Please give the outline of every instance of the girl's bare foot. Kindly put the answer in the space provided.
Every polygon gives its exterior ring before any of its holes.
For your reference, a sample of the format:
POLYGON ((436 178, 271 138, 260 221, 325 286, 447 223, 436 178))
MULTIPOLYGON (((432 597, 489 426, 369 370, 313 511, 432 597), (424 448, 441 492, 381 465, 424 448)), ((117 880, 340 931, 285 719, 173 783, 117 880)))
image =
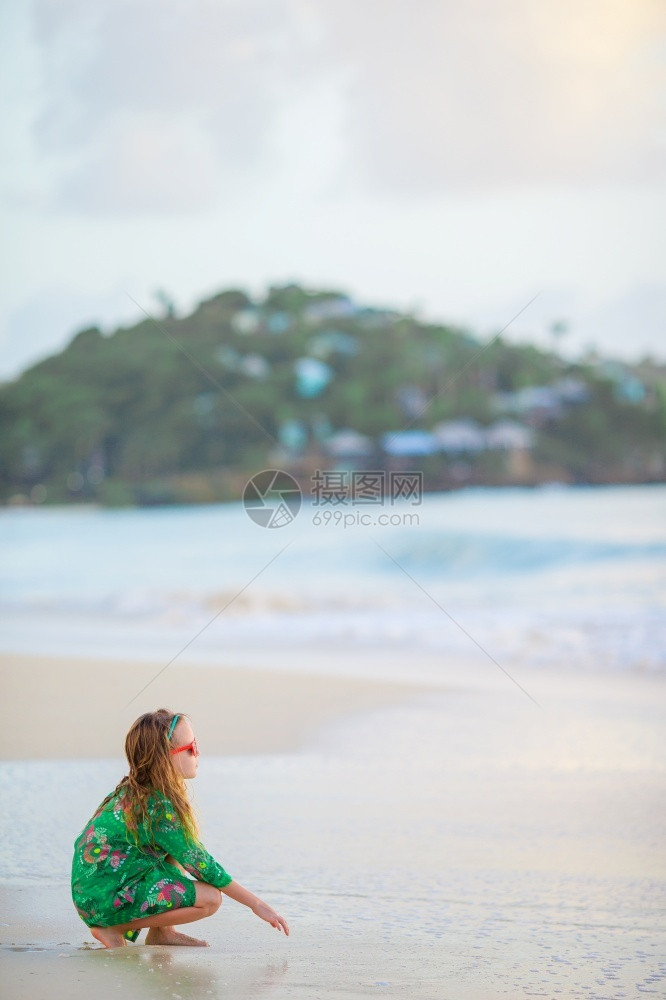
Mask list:
POLYGON ((126 944, 123 934, 113 928, 92 926, 90 930, 92 934, 104 947, 109 948, 124 947, 126 944))
POLYGON ((202 947, 208 947, 209 945, 207 941, 195 938, 177 931, 172 927, 151 927, 148 931, 145 941, 145 945, 172 945, 202 947))

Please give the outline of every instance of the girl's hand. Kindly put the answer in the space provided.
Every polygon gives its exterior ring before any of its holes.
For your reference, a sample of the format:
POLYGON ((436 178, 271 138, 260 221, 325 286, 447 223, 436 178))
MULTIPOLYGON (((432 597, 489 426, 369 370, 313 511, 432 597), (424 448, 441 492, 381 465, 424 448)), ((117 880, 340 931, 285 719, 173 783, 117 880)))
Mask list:
POLYGON ((252 908, 254 913, 259 917, 267 922, 280 931, 283 931, 288 937, 289 933, 289 928, 285 919, 278 914, 272 907, 260 900, 258 900, 257 904, 252 908))

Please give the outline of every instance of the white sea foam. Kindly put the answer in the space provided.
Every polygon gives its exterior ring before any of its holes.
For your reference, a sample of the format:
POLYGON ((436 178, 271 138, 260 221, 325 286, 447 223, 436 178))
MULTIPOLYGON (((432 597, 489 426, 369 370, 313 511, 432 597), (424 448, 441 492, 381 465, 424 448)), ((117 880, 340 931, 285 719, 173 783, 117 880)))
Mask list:
POLYGON ((188 642, 188 660, 214 663, 222 651, 249 643, 266 646, 325 642, 380 643, 460 657, 484 649, 494 657, 527 666, 564 665, 578 669, 657 670, 666 667, 666 529, 664 487, 542 490, 477 490, 425 497, 422 506, 391 507, 391 512, 419 512, 419 524, 342 528, 311 523, 318 509, 306 505, 292 524, 276 531, 260 528, 249 519, 240 504, 139 510, 28 509, 0 511, 0 527, 5 558, 0 575, 0 610, 4 618, 2 648, 13 651, 92 656, 99 655, 168 660, 188 642))

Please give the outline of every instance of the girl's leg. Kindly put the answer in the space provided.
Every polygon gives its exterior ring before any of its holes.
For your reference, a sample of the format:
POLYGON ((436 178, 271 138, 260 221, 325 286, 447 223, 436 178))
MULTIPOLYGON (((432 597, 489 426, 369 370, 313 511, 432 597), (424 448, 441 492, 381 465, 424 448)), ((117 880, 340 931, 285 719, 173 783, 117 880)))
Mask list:
MULTIPOLYGON (((160 926, 153 926, 149 929, 144 943, 148 945, 158 945, 203 946, 207 946, 209 942, 176 931, 172 921, 170 925, 160 926)), ((167 855, 166 861, 176 867, 187 877, 187 873, 183 866, 172 856, 167 855)), ((220 903, 223 898, 220 894, 220 903)))
POLYGON ((207 946, 207 942, 180 934, 173 929, 175 925, 192 922, 214 914, 220 907, 222 900, 220 890, 206 883, 197 881, 195 885, 196 897, 194 906, 178 908, 172 911, 136 919, 125 923, 108 927, 90 927, 91 934, 107 948, 121 947, 125 945, 124 932, 128 930, 134 930, 146 927, 151 928, 146 943, 153 944, 183 944, 207 946))

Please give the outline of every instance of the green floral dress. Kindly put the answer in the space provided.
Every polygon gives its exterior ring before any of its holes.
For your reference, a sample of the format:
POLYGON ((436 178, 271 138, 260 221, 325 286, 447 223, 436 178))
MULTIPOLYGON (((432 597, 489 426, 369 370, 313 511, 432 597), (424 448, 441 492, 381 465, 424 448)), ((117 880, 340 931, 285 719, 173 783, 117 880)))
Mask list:
POLYGON ((150 833, 145 823, 138 826, 138 846, 127 829, 122 807, 122 792, 116 792, 108 802, 102 804, 75 841, 71 883, 73 902, 83 921, 89 926, 113 926, 180 907, 194 906, 196 893, 194 880, 184 877, 181 870, 166 860, 168 854, 198 880, 222 889, 232 881, 231 877, 203 846, 186 839, 184 827, 170 800, 157 791, 149 798, 150 833))

